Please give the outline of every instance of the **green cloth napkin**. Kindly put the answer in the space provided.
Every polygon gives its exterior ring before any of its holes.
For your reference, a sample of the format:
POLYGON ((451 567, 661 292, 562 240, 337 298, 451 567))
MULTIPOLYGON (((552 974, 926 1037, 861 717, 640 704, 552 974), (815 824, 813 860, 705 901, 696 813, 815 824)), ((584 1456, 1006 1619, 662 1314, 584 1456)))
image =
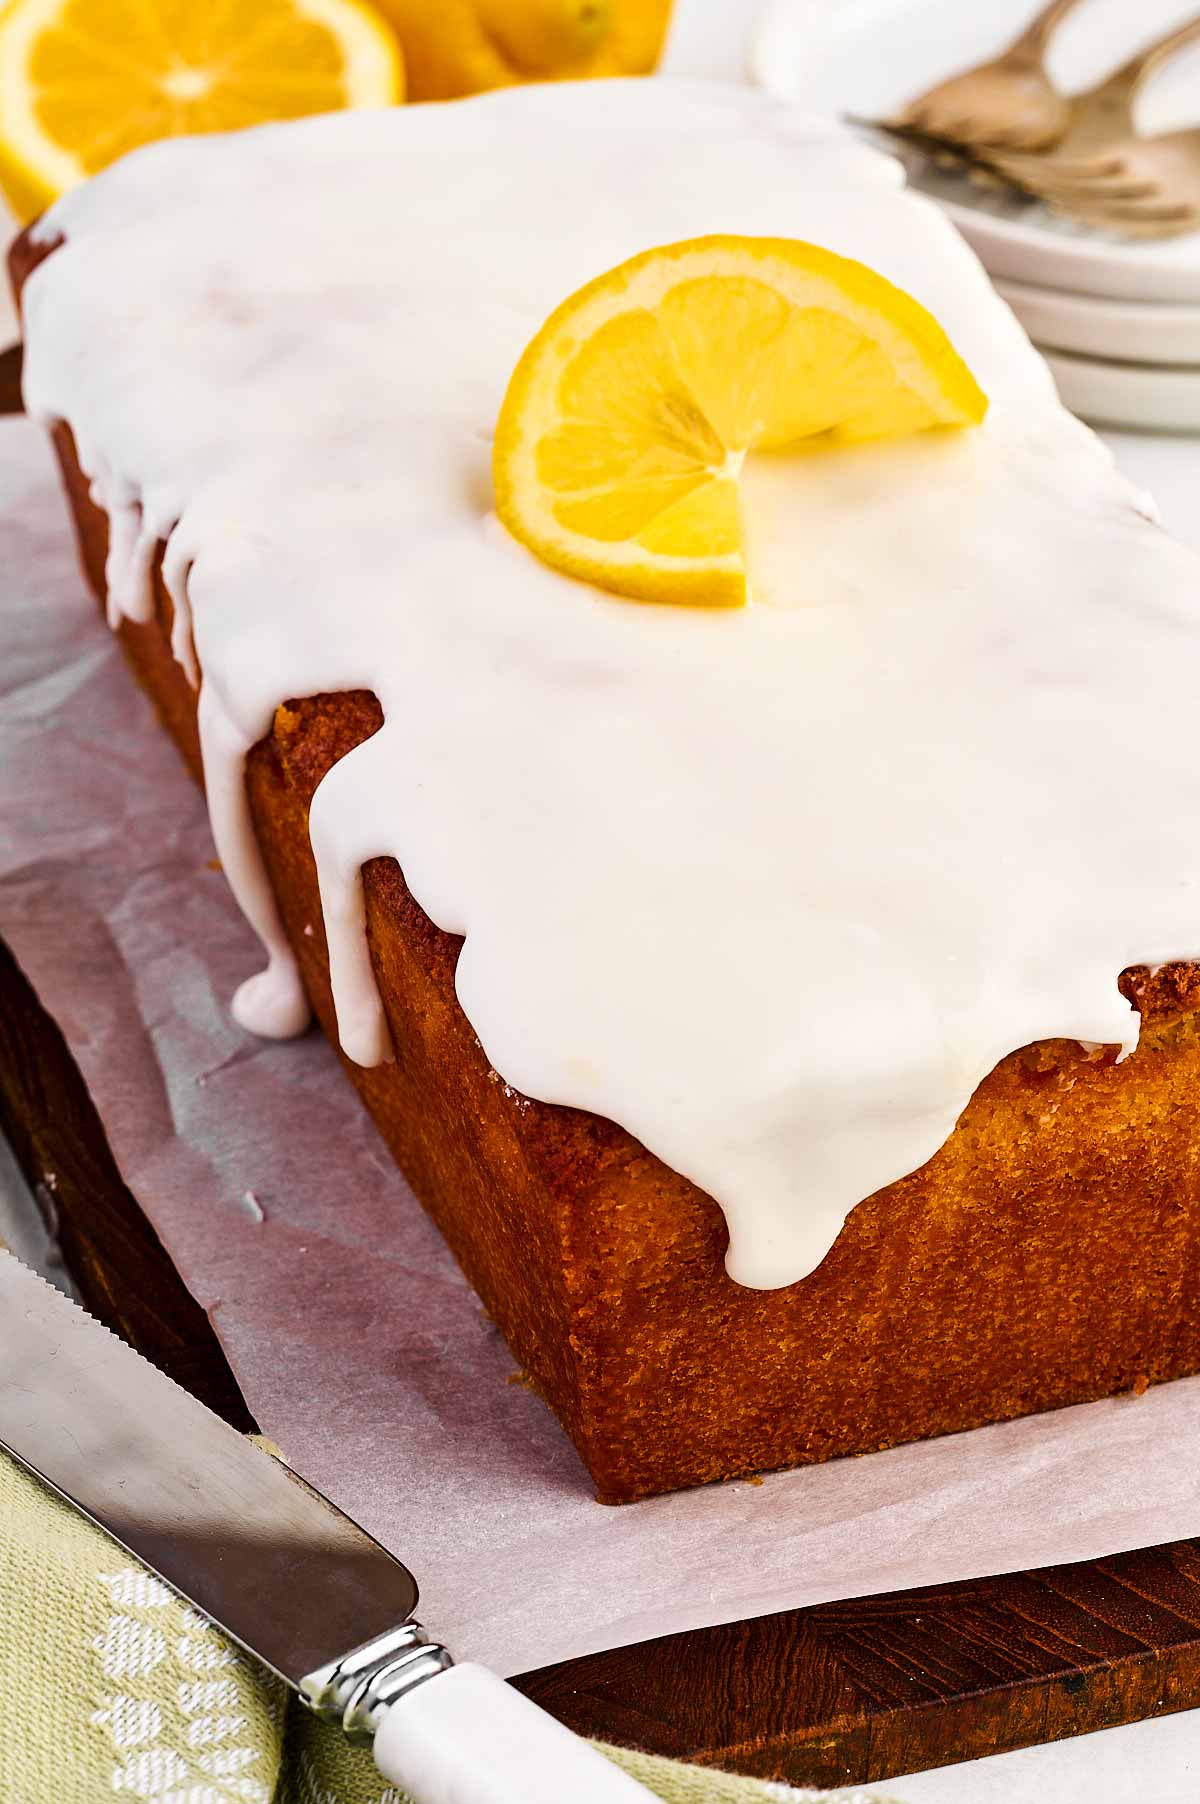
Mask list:
MULTIPOLYGON (((155 1804, 405 1804, 400 1794, 380 1777, 369 1756, 298 1706, 283 1687, 95 1526, 0 1453, 0 1799, 9 1804, 112 1804, 113 1796, 155 1804)), ((607 1747, 604 1752, 668 1804, 753 1804, 818 1796, 607 1747)), ((847 1804, 884 1804, 862 1791, 832 1794, 847 1804)))

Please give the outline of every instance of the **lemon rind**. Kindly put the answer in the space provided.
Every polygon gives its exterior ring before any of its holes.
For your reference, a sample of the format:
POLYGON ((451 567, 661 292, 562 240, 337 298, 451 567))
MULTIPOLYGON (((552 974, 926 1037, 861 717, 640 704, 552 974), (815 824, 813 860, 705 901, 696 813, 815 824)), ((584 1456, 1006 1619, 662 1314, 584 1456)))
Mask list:
MULTIPOLYGON (((12 0, 8 6, 0 5, 0 184, 22 220, 28 220, 63 193, 89 177, 82 159, 43 129, 36 112, 37 87, 30 77, 30 62, 40 35, 60 21, 64 0, 12 0)), ((361 0, 291 0, 297 14, 325 27, 336 39, 345 59, 343 90, 347 107, 392 106, 404 97, 404 73, 401 47, 385 21, 361 0)))
POLYGON ((676 558, 648 552, 634 540, 600 543, 559 523, 536 471, 536 451, 548 419, 554 418, 556 389, 569 362, 597 328, 621 312, 643 307, 652 312, 668 292, 691 276, 754 275, 773 285, 793 307, 828 307, 859 327, 887 355, 898 378, 928 406, 937 424, 949 427, 979 423, 986 411, 987 399, 938 322, 919 301, 866 265, 803 241, 718 234, 651 249, 586 284, 556 308, 529 344, 513 372, 497 423, 493 459, 497 516, 513 535, 554 568, 632 600, 736 607, 747 599, 745 569, 740 553, 712 559, 676 558))

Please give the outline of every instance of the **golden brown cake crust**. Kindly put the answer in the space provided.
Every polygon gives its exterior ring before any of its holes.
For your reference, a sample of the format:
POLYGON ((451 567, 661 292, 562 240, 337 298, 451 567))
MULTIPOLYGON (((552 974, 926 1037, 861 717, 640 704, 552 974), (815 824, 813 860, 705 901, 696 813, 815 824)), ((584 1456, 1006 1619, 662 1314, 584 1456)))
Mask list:
MULTIPOLYGON (((394 861, 377 858, 364 870, 370 952, 398 1051, 395 1064, 367 1071, 342 1060, 386 1141, 533 1382, 564 1423, 606 1502, 871 1449, 1131 1389, 1200 1370, 1200 965, 1129 969, 1120 986, 1143 1014, 1142 1045, 1126 1062, 1063 1040, 1011 1054, 979 1087, 947 1144, 926 1166, 860 1204, 816 1273, 780 1292, 738 1287, 723 1272, 724 1224, 716 1204, 609 1121, 517 1096, 492 1070, 455 997, 453 979, 460 941, 436 929, 413 900, 394 861)), ((307 829, 307 805, 324 772, 382 721, 374 696, 356 692, 288 701, 250 757, 247 782, 257 830, 288 931, 322 1027, 336 1044, 325 944, 307 829)), ((127 658, 198 778, 195 698, 169 651, 170 602, 156 573, 157 621, 119 631, 127 658)), ((55 437, 86 571, 102 596, 108 522, 91 500, 66 427, 55 437)), ((43 253, 23 240, 11 259, 17 289, 43 253)))

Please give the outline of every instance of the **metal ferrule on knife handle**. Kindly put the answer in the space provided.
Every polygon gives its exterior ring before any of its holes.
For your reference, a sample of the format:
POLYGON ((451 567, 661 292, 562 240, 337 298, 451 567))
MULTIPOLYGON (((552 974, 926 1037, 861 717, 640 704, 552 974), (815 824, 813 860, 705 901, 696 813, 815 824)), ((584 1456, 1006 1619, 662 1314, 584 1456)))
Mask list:
POLYGON ((300 1699, 322 1719, 338 1727, 355 1745, 370 1745, 387 1709, 422 1683, 449 1669, 454 1661, 446 1648, 431 1639, 419 1623, 411 1620, 300 1680, 300 1699))

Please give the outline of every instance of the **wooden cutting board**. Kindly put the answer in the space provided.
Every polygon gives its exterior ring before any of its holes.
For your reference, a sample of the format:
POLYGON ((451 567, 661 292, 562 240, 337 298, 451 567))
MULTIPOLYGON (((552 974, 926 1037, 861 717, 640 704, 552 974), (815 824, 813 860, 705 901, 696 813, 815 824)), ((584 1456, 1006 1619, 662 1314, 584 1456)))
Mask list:
MULTIPOLYGON (((1200 1705, 1200 1545, 1200 1538, 1095 1561, 808 1608, 665 1638, 537 1670, 516 1683, 578 1732, 670 1756, 815 1787, 863 1783, 1200 1705)), ((210 1324, 184 1285, 114 1163, 100 1118, 60 1031, 0 942, 0 1119, 89 1309, 241 1430, 255 1427, 210 1324)))

